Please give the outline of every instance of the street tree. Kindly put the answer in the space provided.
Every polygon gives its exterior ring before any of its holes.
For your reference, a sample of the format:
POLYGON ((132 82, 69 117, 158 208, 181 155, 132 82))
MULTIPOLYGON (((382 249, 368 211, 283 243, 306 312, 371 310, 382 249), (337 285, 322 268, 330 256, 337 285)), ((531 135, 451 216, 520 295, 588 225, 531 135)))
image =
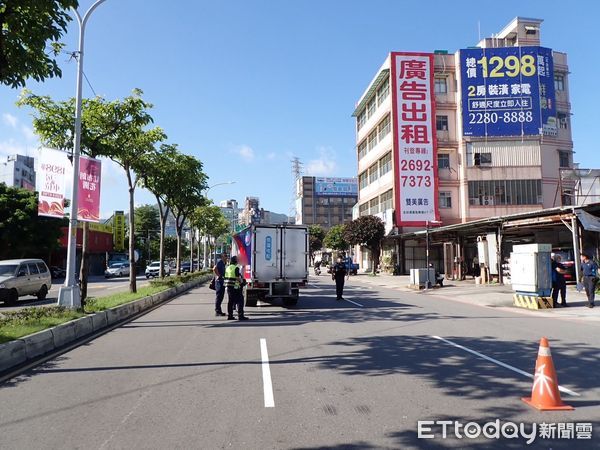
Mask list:
POLYGON ((146 167, 142 174, 142 185, 154 195, 157 200, 160 235, 159 258, 160 262, 159 277, 164 277, 163 265, 166 254, 165 249, 165 228, 167 219, 171 211, 171 207, 170 200, 174 198, 179 185, 176 181, 178 171, 182 171, 187 160, 178 150, 176 144, 161 144, 158 151, 153 152, 143 155, 141 163, 146 167))
POLYGON ((331 249, 340 251, 347 250, 350 244, 344 239, 344 235, 345 225, 335 225, 330 228, 325 237, 323 242, 326 247, 331 249))
POLYGON ((0 183, 0 259, 14 259, 36 257, 42 258, 48 261, 52 252, 58 248, 61 234, 61 227, 69 225, 65 219, 59 220, 47 217, 38 217, 38 199, 35 193, 24 189, 9 187, 4 183, 0 183))
MULTIPOLYGON (((145 250, 143 260, 150 260, 151 252, 150 253, 151 248, 150 243, 153 241, 157 241, 160 231, 159 210, 153 205, 142 205, 135 208, 134 223, 137 231, 136 247, 140 248, 141 244, 145 250)), ((159 253, 153 253, 156 255, 159 253)))
POLYGON ((203 163, 196 158, 192 156, 179 153, 178 160, 178 164, 171 173, 173 183, 177 185, 177 189, 173 189, 169 194, 167 201, 171 208, 175 221, 178 246, 176 272, 178 276, 181 272, 182 240, 183 229, 186 221, 197 207, 205 205, 207 201, 201 192, 207 188, 207 177, 203 170, 203 163))
POLYGON ((218 239, 231 231, 231 226, 219 207, 214 205, 204 205, 196 208, 190 218, 191 224, 199 230, 202 235, 213 238, 215 245, 218 239))
POLYGON ((37 81, 43 81, 47 78, 59 77, 63 74, 57 63, 56 59, 64 46, 60 41, 67 29, 67 25, 72 19, 69 13, 69 8, 77 8, 78 0, 0 0, 0 83, 16 88, 25 86, 27 79, 32 78, 37 81))
POLYGON ((311 225, 308 227, 309 237, 309 249, 310 257, 311 261, 314 261, 314 256, 315 252, 321 250, 323 246, 323 241, 325 236, 325 232, 320 225, 311 225))
POLYGON ((385 234, 385 227, 383 221, 378 217, 370 215, 360 217, 345 225, 344 238, 350 245, 361 245, 367 247, 370 251, 374 274, 376 273, 376 269, 379 264, 380 251, 381 247, 381 242, 385 234))
MULTIPOLYGON (((147 167, 143 163, 143 156, 154 151, 154 144, 166 138, 161 128, 144 129, 154 121, 147 110, 153 106, 142 99, 142 91, 136 88, 131 95, 121 100, 109 101, 101 97, 82 99, 81 153, 94 158, 104 157, 112 160, 122 167, 126 174, 129 190, 129 229, 135 232, 133 196, 140 176, 147 167)), ((75 99, 71 98, 65 101, 56 101, 48 96, 38 96, 25 89, 17 103, 20 106, 27 106, 33 109, 33 127, 44 145, 72 154, 74 149, 74 131, 75 99)), ((87 275, 88 271, 87 256, 87 227, 84 223, 83 256, 81 274, 82 302, 87 294, 87 275)), ((134 252, 135 233, 130 233, 129 249, 130 259, 130 292, 136 292, 134 252)))

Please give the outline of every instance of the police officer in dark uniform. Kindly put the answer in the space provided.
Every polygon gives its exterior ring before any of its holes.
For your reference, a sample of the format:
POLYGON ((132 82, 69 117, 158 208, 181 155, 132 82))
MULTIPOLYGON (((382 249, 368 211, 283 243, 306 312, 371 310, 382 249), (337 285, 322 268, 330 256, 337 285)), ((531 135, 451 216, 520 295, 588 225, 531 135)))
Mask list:
POLYGON ((349 278, 349 274, 345 265, 341 257, 338 257, 336 262, 332 269, 332 279, 335 280, 336 286, 336 300, 343 300, 343 293, 344 283, 347 278, 349 278))

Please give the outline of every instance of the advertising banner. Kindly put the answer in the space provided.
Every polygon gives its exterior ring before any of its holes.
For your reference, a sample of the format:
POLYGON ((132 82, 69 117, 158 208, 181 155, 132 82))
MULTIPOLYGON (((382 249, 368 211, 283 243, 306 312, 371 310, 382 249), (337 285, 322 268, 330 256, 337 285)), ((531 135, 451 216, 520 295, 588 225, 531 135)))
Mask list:
POLYGON ((504 47, 500 48, 481 48, 460 50, 460 65, 463 132, 464 136, 484 137, 489 136, 557 135, 557 125, 555 99, 553 58, 551 49, 540 47, 504 47))
POLYGON ((356 178, 342 178, 320 177, 315 177, 315 183, 314 196, 358 196, 358 183, 356 178))
POLYGON ((438 220, 437 189, 437 156, 435 128, 435 105, 433 91, 433 54, 395 52, 391 54, 392 90, 392 107, 395 133, 394 138, 395 192, 396 226, 424 226, 427 222, 438 220))
POLYGON ((78 208, 78 220, 92 222, 99 222, 100 218, 100 197, 101 175, 101 161, 96 159, 81 156, 79 163, 79 185, 78 208))
POLYGON ((115 211, 113 217, 113 237, 114 247, 116 251, 124 251, 125 224, 125 219, 123 211, 115 211))
POLYGON ((39 195, 38 210, 38 215, 43 216, 62 218, 64 217, 65 181, 67 166, 69 163, 65 153, 54 150, 46 149, 42 149, 40 156, 39 172, 37 176, 37 182, 39 195))

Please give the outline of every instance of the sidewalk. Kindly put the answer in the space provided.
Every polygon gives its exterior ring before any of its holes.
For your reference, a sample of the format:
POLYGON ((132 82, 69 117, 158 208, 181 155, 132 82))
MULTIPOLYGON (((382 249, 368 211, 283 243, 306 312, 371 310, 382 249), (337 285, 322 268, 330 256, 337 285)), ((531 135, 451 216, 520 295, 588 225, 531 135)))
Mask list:
POLYGON ((587 299, 584 291, 577 292, 575 285, 567 285, 567 302, 570 306, 566 308, 558 308, 547 310, 531 310, 513 307, 513 296, 514 292, 510 284, 504 285, 495 284, 477 285, 471 278, 463 281, 453 280, 444 280, 444 288, 437 287, 427 290, 420 291, 409 288, 409 275, 398 276, 382 273, 374 277, 368 274, 361 273, 350 277, 349 283, 356 282, 389 288, 421 295, 436 297, 444 300, 465 302, 482 306, 501 308, 508 308, 514 311, 541 316, 566 318, 600 322, 600 295, 597 295, 595 309, 587 308, 587 299))

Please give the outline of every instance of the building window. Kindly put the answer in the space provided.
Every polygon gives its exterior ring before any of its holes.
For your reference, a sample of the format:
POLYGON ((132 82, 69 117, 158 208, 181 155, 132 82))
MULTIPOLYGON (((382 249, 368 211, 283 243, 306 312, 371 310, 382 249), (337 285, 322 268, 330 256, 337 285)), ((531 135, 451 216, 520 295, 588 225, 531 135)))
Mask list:
POLYGON ((564 91, 564 76, 562 75, 555 74, 554 78, 554 82, 555 90, 558 91, 564 91))
POLYGON ((389 94, 389 81, 387 78, 383 83, 378 89, 377 94, 377 104, 379 107, 388 96, 389 94))
POLYGON ((390 152, 380 159, 379 164, 379 172, 380 176, 382 176, 387 173, 391 171, 392 165, 391 160, 392 156, 391 152, 390 152))
POLYGON ((358 158, 359 160, 363 158, 366 155, 367 151, 367 142, 368 141, 364 140, 359 144, 358 149, 358 158))
POLYGON ((442 208, 450 208, 452 207, 451 198, 451 192, 447 191, 440 191, 439 194, 439 207, 442 208))
POLYGON ((570 166, 570 152, 562 150, 558 150, 559 156, 559 167, 562 168, 569 168, 570 166))
POLYGON ((390 117, 388 114, 380 123, 378 127, 378 140, 381 141, 390 131, 390 117))
POLYGON ((438 169, 449 169, 450 167, 450 155, 445 153, 438 153, 437 158, 438 165, 438 169))
POLYGON ((378 178, 378 170, 377 163, 374 163, 368 170, 368 183, 370 184, 377 180, 378 178))
POLYGON ((359 175, 359 188, 362 189, 366 188, 368 184, 368 171, 365 171, 359 175))
POLYGON ((377 139, 377 131, 376 129, 370 133, 368 137, 368 151, 372 150, 377 144, 378 140, 377 139))
POLYGON ((448 129, 448 116, 444 115, 436 115, 436 130, 439 131, 447 131, 448 129))
POLYGON ((376 109, 376 99, 374 95, 373 98, 368 102, 367 107, 367 120, 371 118, 373 115, 376 109))
POLYGON ((446 94, 447 92, 447 81, 446 77, 435 77, 434 92, 437 94, 446 94))
POLYGON ((474 165, 476 166, 491 165, 492 163, 492 157, 491 153, 487 152, 484 152, 480 153, 475 153, 474 156, 474 165))
POLYGON ((372 215, 379 213, 379 199, 378 197, 374 197, 376 198, 370 200, 369 203, 369 214, 372 215))
POLYGON ((369 202, 362 203, 364 204, 359 205, 359 216, 364 216, 369 214, 369 202))
POLYGON ((567 114, 563 112, 557 112, 557 117, 560 129, 568 129, 568 114, 567 114))
POLYGON ((357 131, 359 130, 365 125, 366 121, 366 111, 363 110, 358 116, 357 119, 357 131))
POLYGON ((393 209, 393 192, 391 189, 383 193, 380 197, 380 211, 384 212, 384 211, 393 209))
POLYGON ((469 201, 469 205, 482 206, 505 205, 534 205, 542 203, 542 199, 541 180, 529 180, 494 180, 468 181, 469 201))

